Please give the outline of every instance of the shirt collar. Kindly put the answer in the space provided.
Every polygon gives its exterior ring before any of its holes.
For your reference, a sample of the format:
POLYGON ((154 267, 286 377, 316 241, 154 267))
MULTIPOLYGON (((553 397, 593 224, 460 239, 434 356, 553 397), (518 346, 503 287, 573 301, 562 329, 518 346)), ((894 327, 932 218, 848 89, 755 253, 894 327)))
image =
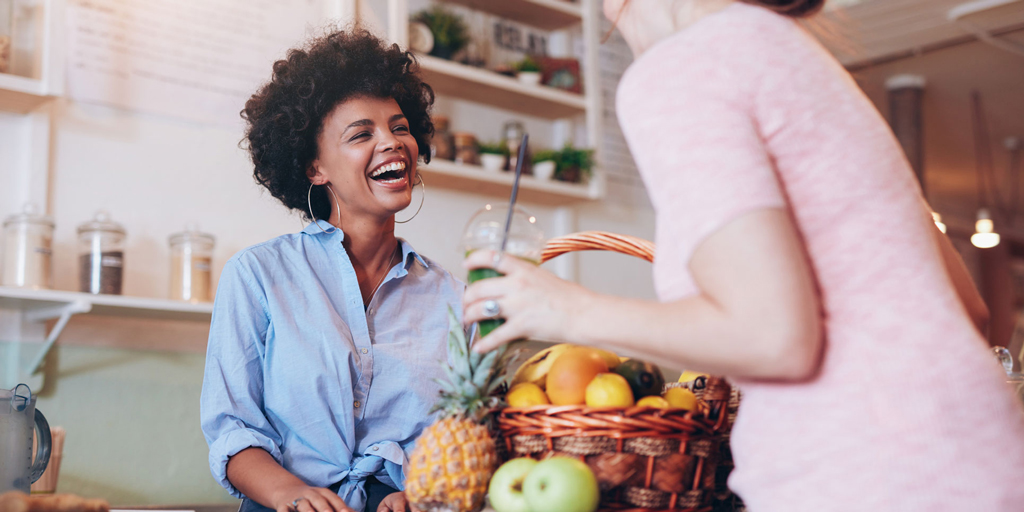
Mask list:
POLYGON ((427 261, 413 248, 411 244, 402 238, 398 238, 402 252, 403 268, 407 270, 411 262, 410 259, 411 254, 424 268, 429 268, 427 261))
MULTIPOLYGON (((302 232, 313 236, 324 235, 332 236, 336 234, 344 235, 341 229, 322 219, 315 222, 311 222, 302 232)), ((411 262, 410 255, 416 260, 425 268, 429 268, 427 261, 413 248, 411 244, 402 238, 398 238, 402 253, 403 270, 407 271, 411 262)))
POLYGON ((307 227, 303 229, 302 233, 313 235, 319 235, 324 234, 329 235, 337 233, 342 233, 340 228, 335 227, 325 220, 321 219, 307 225, 307 227))

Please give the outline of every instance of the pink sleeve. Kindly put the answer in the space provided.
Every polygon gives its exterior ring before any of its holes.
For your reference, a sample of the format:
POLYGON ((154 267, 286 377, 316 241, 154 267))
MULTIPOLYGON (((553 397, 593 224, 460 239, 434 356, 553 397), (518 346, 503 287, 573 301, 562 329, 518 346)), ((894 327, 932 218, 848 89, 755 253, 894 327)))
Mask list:
MULTIPOLYGON (((644 93, 620 98, 620 114, 629 145, 640 168, 658 217, 657 238, 659 255, 670 255, 686 266, 698 244, 735 218, 758 209, 785 208, 787 204, 772 161, 765 148, 750 110, 718 92, 731 86, 726 80, 715 80, 714 73, 698 78, 695 74, 684 73, 674 77, 660 76, 654 77, 630 76, 630 82, 640 87, 629 87, 619 92, 640 91, 644 93)), ((734 89, 731 94, 738 97, 742 94, 734 89)))

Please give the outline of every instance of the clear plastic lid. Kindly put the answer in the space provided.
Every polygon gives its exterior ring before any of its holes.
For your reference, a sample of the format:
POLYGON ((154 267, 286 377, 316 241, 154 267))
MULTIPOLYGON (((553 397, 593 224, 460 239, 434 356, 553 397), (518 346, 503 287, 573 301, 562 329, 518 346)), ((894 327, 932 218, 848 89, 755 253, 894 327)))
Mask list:
POLYGON ((94 232, 105 232, 125 235, 125 230, 123 226, 111 220, 110 214, 106 211, 100 210, 94 216, 92 220, 82 224, 77 227, 78 234, 94 232))
POLYGON ((181 232, 171 234, 168 239, 169 243, 172 247, 186 243, 193 243, 212 246, 215 244, 215 237, 211 234, 201 232, 198 223, 191 223, 186 225, 185 230, 181 232))
MULTIPOLYGON (((464 254, 481 249, 490 249, 497 250, 501 248, 508 211, 504 206, 496 207, 488 204, 471 218, 465 229, 460 248, 464 254)), ((537 218, 518 206, 515 208, 506 246, 506 253, 529 260, 539 262, 546 241, 543 230, 538 224, 537 218)))
POLYGON ((26 203, 20 213, 13 214, 7 217, 3 223, 4 227, 17 224, 34 224, 46 226, 52 229, 55 225, 54 220, 50 217, 38 213, 36 205, 32 203, 26 203))

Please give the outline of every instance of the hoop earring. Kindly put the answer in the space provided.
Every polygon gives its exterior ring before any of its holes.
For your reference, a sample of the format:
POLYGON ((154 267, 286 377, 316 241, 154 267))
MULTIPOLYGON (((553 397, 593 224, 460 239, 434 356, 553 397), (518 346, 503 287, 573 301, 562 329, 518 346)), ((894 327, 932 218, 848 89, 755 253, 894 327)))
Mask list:
POLYGON ((419 178, 419 182, 414 185, 420 185, 422 193, 421 197, 421 201, 416 211, 413 216, 408 219, 403 221, 395 220, 396 223, 402 224, 407 223, 414 219, 418 215, 422 208, 425 200, 425 184, 423 179, 422 174, 418 173, 417 176, 419 178))
MULTIPOLYGON (((318 221, 313 213, 311 205, 311 191, 315 184, 311 183, 307 195, 307 203, 309 210, 310 217, 315 225, 316 225, 325 233, 332 233, 338 228, 334 228, 330 231, 325 230, 320 226, 318 221)), ((327 183, 326 185, 327 189, 334 198, 338 212, 339 220, 341 216, 340 209, 340 203, 332 188, 327 183)))

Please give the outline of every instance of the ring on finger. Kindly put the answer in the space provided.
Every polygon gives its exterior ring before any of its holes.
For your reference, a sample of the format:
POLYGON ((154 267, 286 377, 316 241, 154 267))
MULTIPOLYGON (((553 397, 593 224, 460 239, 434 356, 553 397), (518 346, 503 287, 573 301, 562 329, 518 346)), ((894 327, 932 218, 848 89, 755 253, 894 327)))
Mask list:
POLYGON ((497 317, 501 314, 501 310, 500 306, 496 300, 491 299, 484 302, 482 308, 482 313, 485 317, 489 318, 493 318, 497 317))
POLYGON ((292 504, 293 509, 297 510, 298 504, 299 502, 305 500, 309 500, 303 496, 292 501, 291 506, 292 504))

